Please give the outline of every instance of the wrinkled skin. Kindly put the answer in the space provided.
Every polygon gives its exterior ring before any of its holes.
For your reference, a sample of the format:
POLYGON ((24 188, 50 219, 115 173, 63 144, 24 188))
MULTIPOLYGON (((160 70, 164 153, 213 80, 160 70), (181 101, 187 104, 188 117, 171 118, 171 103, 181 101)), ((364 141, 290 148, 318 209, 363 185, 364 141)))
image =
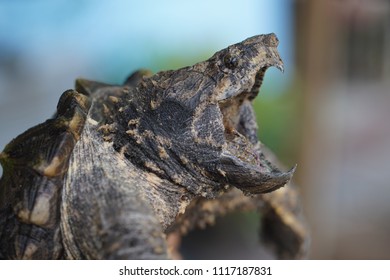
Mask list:
POLYGON ((76 81, 76 91, 66 91, 61 98, 54 118, 29 130, 11 142, 0 155, 0 161, 4 168, 4 175, 0 182, 0 258, 49 259, 152 259, 169 257, 165 234, 182 231, 191 223, 195 226, 206 215, 217 215, 226 211, 203 212, 202 203, 212 198, 217 208, 235 211, 247 204, 250 210, 268 209, 264 219, 269 226, 264 227, 276 241, 279 255, 291 258, 304 256, 307 236, 295 190, 275 192, 290 180, 294 169, 286 173, 279 170, 266 159, 257 136, 257 127, 251 102, 256 96, 267 68, 273 66, 283 70, 283 64, 277 51, 278 40, 274 34, 253 37, 218 52, 208 60, 177 70, 160 72, 154 75, 147 71, 139 71, 130 76, 124 86, 115 86, 82 80, 76 81), (269 196, 244 197, 236 188, 246 195, 251 196, 272 192, 269 196), (242 201, 229 207, 226 201, 242 201), (287 238, 278 236, 282 230, 287 238), (287 203, 294 197, 293 206, 287 203))
POLYGON ((119 105, 119 113, 116 117, 116 128, 114 140, 114 146, 118 149, 125 147, 125 154, 134 164, 143 165, 142 161, 152 160, 155 166, 150 171, 184 187, 194 194, 212 198, 226 185, 238 187, 248 194, 266 193, 283 186, 291 177, 293 170, 287 173, 282 173, 270 165, 264 158, 260 150, 251 102, 258 92, 265 70, 272 65, 283 70, 283 64, 276 49, 278 42, 276 36, 260 36, 251 38, 218 52, 209 60, 175 71, 161 72, 143 81, 140 86, 123 97, 119 105), (155 156, 159 150, 164 150, 165 157, 155 156), (185 158, 184 163, 180 158, 185 158))

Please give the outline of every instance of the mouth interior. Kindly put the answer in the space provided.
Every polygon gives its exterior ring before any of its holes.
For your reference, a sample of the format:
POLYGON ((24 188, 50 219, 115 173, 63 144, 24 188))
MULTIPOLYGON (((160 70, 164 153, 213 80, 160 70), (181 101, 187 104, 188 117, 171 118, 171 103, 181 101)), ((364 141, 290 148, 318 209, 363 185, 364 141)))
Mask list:
POLYGON ((249 90, 244 90, 235 94, 231 97, 223 100, 219 102, 219 106, 223 117, 223 123, 226 131, 228 131, 233 128, 237 128, 240 120, 240 108, 244 101, 247 100, 251 101, 258 95, 260 88, 262 84, 265 73, 269 66, 265 66, 256 73, 254 82, 252 86, 249 90))
POLYGON ((261 148, 257 135, 257 128, 253 114, 251 102, 256 96, 260 88, 267 67, 261 69, 256 75, 255 80, 250 89, 246 89, 236 93, 226 100, 220 101, 219 106, 222 115, 224 128, 225 144, 222 151, 221 160, 221 167, 229 183, 241 189, 244 193, 250 195, 271 192, 285 185, 291 178, 295 170, 295 166, 287 172, 283 172, 267 160, 261 148))
MULTIPOLYGON (((254 146, 258 140, 256 136, 256 142, 252 139, 250 140, 244 127, 245 120, 241 120, 241 108, 244 102, 251 102, 257 95, 261 86, 266 69, 266 67, 261 69, 256 75, 255 81, 252 87, 249 91, 243 91, 236 94, 232 97, 219 102, 219 107, 223 117, 223 123, 225 130, 226 149, 234 156, 240 160, 249 164, 254 165, 261 169, 265 167, 260 160, 259 155, 254 146)), ((257 131, 252 131, 253 133, 257 133, 257 131)))

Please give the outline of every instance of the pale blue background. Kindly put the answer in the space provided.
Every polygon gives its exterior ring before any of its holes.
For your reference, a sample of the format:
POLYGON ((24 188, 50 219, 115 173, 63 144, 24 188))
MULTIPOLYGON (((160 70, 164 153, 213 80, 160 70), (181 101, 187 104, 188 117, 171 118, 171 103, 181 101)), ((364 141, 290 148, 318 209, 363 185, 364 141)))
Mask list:
POLYGON ((72 87, 76 77, 83 77, 113 83, 121 83, 129 73, 139 68, 149 68, 154 71, 185 66, 207 58, 220 49, 256 34, 275 32, 281 41, 279 49, 286 65, 286 71, 283 76, 275 68, 268 71, 264 89, 269 88, 272 83, 272 91, 263 92, 266 98, 281 92, 291 80, 293 66, 292 19, 291 2, 287 0, 261 1, 253 0, 227 1, 182 1, 178 0, 158 1, 100 1, 84 0, 78 1, 60 0, 56 1, 46 0, 26 1, 0 1, 0 150, 13 138, 28 128, 49 118, 54 111, 58 98, 63 91, 72 87))

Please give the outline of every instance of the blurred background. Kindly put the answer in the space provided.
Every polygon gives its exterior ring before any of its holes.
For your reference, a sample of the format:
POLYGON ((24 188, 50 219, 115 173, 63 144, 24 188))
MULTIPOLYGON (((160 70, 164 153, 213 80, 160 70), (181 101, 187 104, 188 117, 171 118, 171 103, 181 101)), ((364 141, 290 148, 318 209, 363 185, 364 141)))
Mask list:
MULTIPOLYGON (((259 97, 255 101, 261 140, 275 152, 286 166, 299 165, 294 179, 302 194, 305 211, 312 233, 311 259, 390 259, 390 0, 330 0, 316 1, 294 0, 182 1, 178 0, 158 1, 124 1, 60 0, 12 1, 0 0, 0 151, 13 138, 30 127, 44 121, 53 114, 59 97, 64 90, 72 88, 75 78, 82 77, 109 83, 122 83, 131 72, 140 68, 148 68, 154 71, 179 68, 206 59, 218 50, 256 34, 275 32, 280 40, 279 49, 287 70, 283 74, 274 69, 268 71, 259 97)), ((256 218, 250 214, 243 217, 228 217, 219 223, 223 225, 239 220, 231 242, 246 250, 254 250, 250 242, 257 237, 249 232, 257 227, 256 218)), ((202 233, 207 240, 214 232, 219 236, 224 235, 223 228, 202 233)), ((232 255, 230 258, 253 258, 258 256, 232 255)))

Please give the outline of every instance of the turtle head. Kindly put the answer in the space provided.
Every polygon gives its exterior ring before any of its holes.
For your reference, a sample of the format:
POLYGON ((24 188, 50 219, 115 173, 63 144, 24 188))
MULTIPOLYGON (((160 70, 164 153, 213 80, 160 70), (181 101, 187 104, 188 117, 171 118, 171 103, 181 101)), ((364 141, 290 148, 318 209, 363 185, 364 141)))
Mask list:
POLYGON ((141 83, 122 100, 122 106, 119 111, 119 119, 126 133, 125 137, 118 137, 115 145, 119 148, 126 146, 125 154, 135 164, 188 189, 193 194, 212 197, 229 186, 239 187, 246 194, 266 193, 282 186, 290 179, 293 171, 283 173, 272 166, 263 156, 257 136, 257 128, 251 102, 257 94, 267 68, 275 66, 283 71, 283 64, 277 50, 278 40, 274 34, 251 37, 216 53, 209 59, 191 66, 172 71, 164 71, 143 79, 141 83))
POLYGON ((216 81, 216 89, 213 95, 219 101, 231 100, 242 95, 242 97, 252 99, 257 95, 266 70, 270 67, 274 66, 283 71, 283 63, 278 53, 277 48, 279 42, 275 34, 269 34, 256 36, 249 38, 240 43, 232 45, 218 52, 209 60, 205 63, 199 63, 198 68, 206 67, 200 70, 213 77, 216 81))

